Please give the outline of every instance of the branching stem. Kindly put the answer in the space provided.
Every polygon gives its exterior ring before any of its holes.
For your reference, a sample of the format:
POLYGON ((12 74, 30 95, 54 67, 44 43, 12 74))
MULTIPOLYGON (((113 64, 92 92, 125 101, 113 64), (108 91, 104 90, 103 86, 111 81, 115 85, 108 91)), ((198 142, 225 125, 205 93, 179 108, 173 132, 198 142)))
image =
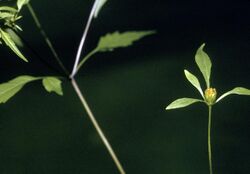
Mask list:
POLYGON ((93 114, 90 108, 81 91, 77 83, 73 77, 71 81, 71 82, 74 89, 82 104, 86 111, 88 116, 95 128, 100 137, 104 144, 111 156, 118 169, 120 172, 120 174, 125 174, 125 172, 123 168, 112 147, 107 139, 98 123, 93 114))
POLYGON ((68 71, 63 64, 58 55, 54 47, 46 33, 41 24, 39 21, 39 20, 35 12, 30 3, 30 1, 27 5, 27 6, 32 17, 36 25, 39 30, 41 35, 42 35, 46 43, 53 55, 57 62, 64 72, 64 73, 68 75, 69 73, 68 71))
MULTIPOLYGON (((121 174, 125 174, 125 172, 120 162, 106 137, 103 132, 90 108, 79 87, 77 83, 74 78, 75 75, 80 68, 89 58, 91 56, 97 52, 97 50, 95 49, 85 56, 85 58, 81 61, 79 65, 78 65, 85 41, 90 25, 95 13, 98 1, 99 0, 96 0, 93 6, 87 22, 87 24, 84 30, 83 35, 80 42, 75 60, 73 69, 71 75, 68 76, 71 80, 72 85, 76 93, 88 115, 93 125, 100 137, 109 153, 118 169, 120 173, 121 174)), ((42 27, 31 5, 28 2, 28 8, 34 20, 37 27, 40 31, 41 34, 44 38, 51 51, 59 64, 66 74, 68 74, 68 72, 61 61, 51 42, 42 27)))
POLYGON ((208 106, 209 113, 208 116, 208 152, 209 168, 210 174, 213 174, 212 165, 212 156, 211 141, 211 123, 212 119, 211 121, 212 113, 212 106, 208 106))

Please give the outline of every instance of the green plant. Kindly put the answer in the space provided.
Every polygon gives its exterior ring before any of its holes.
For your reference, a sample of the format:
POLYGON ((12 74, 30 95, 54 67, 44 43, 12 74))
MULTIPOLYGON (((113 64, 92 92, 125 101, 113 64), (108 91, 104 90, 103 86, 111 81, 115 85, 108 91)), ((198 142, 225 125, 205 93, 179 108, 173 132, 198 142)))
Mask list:
POLYGON ((0 22, 1 20, 3 24, 0 29, 0 43, 2 43, 1 40, 19 57, 25 61, 27 62, 28 60, 24 56, 19 50, 16 45, 15 42, 8 31, 9 30, 5 30, 8 28, 12 29, 16 31, 22 31, 21 27, 16 24, 16 22, 23 16, 20 16, 20 12, 23 6, 28 3, 28 0, 18 0, 16 6, 18 7, 16 8, 15 8, 7 6, 1 6, 0 9, 0 22))
POLYGON ((22 59, 27 62, 28 61, 19 50, 15 43, 16 39, 12 35, 7 32, 9 28, 10 29, 16 32, 23 30, 16 24, 17 20, 21 18, 20 11, 23 7, 27 5, 30 13, 33 18, 35 23, 41 34, 44 38, 47 45, 64 73, 62 77, 52 76, 39 77, 35 77, 27 75, 22 75, 15 78, 7 82, 0 84, 0 103, 4 103, 6 102, 24 87, 27 83, 38 80, 42 80, 42 83, 45 89, 49 92, 54 92, 59 95, 63 95, 63 92, 61 84, 62 80, 69 79, 76 93, 88 115, 91 121, 112 158, 118 169, 121 174, 126 174, 122 166, 108 140, 104 134, 96 119, 79 87, 75 78, 78 72, 83 66, 86 61, 95 54, 99 52, 105 52, 112 51, 117 48, 122 47, 127 47, 131 45, 136 41, 141 39, 144 37, 155 33, 155 31, 130 31, 121 33, 117 31, 113 33, 109 33, 101 37, 98 43, 96 48, 81 59, 81 56, 84 45, 91 23, 93 19, 97 18, 100 11, 103 6, 108 0, 95 0, 91 11, 79 45, 74 64, 73 69, 71 73, 66 69, 58 55, 54 47, 43 28, 36 14, 29 1, 30 0, 17 0, 16 7, 4 6, 0 7, 0 21, 3 23, 0 27, 0 38, 16 55, 22 59))
POLYGON ((206 86, 206 90, 203 92, 199 81, 198 78, 187 70, 184 70, 184 73, 188 81, 198 90, 202 97, 202 99, 188 98, 181 98, 174 101, 167 106, 166 109, 167 110, 175 109, 185 107, 198 102, 202 102, 208 106, 208 152, 209 168, 210 174, 214 173, 213 172, 212 163, 211 132, 211 125, 212 109, 213 105, 214 105, 227 96, 232 94, 243 95, 250 95, 250 90, 242 87, 237 87, 227 92, 222 95, 217 99, 216 100, 217 94, 217 93, 216 89, 211 87, 210 84, 210 77, 212 64, 210 59, 208 55, 203 51, 205 44, 202 44, 198 50, 197 51, 195 57, 195 61, 201 72, 205 80, 206 86))

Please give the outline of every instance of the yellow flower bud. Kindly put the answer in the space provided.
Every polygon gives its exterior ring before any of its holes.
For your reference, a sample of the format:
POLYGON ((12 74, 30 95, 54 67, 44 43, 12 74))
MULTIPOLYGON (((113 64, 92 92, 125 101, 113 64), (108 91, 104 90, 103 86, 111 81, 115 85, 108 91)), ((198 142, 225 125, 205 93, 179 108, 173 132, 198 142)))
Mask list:
POLYGON ((205 90, 205 101, 206 101, 208 105, 213 105, 215 103, 216 99, 217 93, 215 88, 209 88, 205 90))

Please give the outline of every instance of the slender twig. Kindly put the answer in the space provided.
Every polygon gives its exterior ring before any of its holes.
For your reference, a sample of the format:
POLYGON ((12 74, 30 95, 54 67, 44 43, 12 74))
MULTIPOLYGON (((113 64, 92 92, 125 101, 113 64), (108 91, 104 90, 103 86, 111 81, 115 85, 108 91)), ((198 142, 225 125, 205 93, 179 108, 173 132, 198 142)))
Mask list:
POLYGON ((95 128, 104 144, 111 156, 113 160, 121 174, 125 174, 125 172, 122 166, 113 149, 103 132, 101 128, 95 118, 92 112, 79 87, 78 86, 78 85, 74 78, 72 78, 71 81, 72 85, 76 92, 76 93, 80 100, 87 113, 88 116, 95 128))
MULTIPOLYGON (((53 66, 43 57, 35 50, 23 36, 17 32, 13 30, 22 41, 27 48, 32 52, 30 53, 33 53, 35 57, 37 57, 38 60, 46 66, 52 70, 59 74, 62 74, 63 72, 57 68, 53 66)), ((63 76, 66 78, 68 78, 68 75, 64 73, 63 76)))
POLYGON ((78 65, 77 68, 77 73, 79 70, 88 59, 96 53, 97 53, 97 49, 95 49, 93 50, 86 55, 81 61, 78 65))
POLYGON ((30 1, 27 5, 27 6, 32 17, 36 25, 40 32, 40 33, 43 37, 44 38, 47 45, 55 58, 59 65, 65 73, 65 74, 69 74, 68 70, 65 67, 59 57, 53 45, 47 35, 40 22, 39 21, 39 20, 35 12, 30 3, 30 1))
POLYGON ((82 36, 78 49, 74 64, 72 72, 70 76, 72 78, 74 77, 77 72, 77 67, 80 60, 80 58, 83 48, 86 38, 87 35, 90 27, 90 25, 94 17, 94 13, 95 13, 98 2, 98 0, 95 1, 89 16, 87 23, 82 36))
POLYGON ((212 106, 208 106, 209 113, 208 116, 208 152, 209 168, 210 174, 213 174, 212 165, 212 157, 211 142, 211 118, 212 106))

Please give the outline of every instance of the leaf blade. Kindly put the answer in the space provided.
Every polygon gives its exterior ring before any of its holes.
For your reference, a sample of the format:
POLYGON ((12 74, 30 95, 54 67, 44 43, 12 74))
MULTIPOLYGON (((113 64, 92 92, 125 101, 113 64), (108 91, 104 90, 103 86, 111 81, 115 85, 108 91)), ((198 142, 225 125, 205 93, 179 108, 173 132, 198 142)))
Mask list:
POLYGON ((133 42, 137 41, 140 39, 141 39, 146 36, 151 35, 155 33, 155 31, 127 31, 129 32, 120 33, 117 31, 113 33, 109 33, 104 36, 101 37, 98 43, 98 45, 96 49, 101 52, 109 51, 113 51, 116 48, 123 47, 127 47, 133 44, 133 42))
POLYGON ((20 47, 23 47, 24 45, 21 39, 13 30, 14 29, 7 28, 6 31, 11 37, 15 44, 20 47))
POLYGON ((39 79, 39 78, 34 77, 25 75, 21 76, 19 76, 5 83, 0 84, 0 104, 3 103, 7 102, 7 101, 23 88, 23 86, 29 82, 39 79))
POLYGON ((235 88, 225 93, 219 97, 216 101, 216 103, 223 99, 224 98, 229 95, 235 94, 240 95, 250 95, 250 89, 249 89, 242 87, 235 87, 235 88))
POLYGON ((44 87, 46 90, 46 91, 50 92, 54 92, 58 94, 59 95, 63 95, 63 93, 61 85, 61 80, 57 79, 59 78, 53 77, 46 77, 44 78, 43 78, 42 82, 44 87))
POLYGON ((0 30, 1 37, 5 43, 18 57, 22 59, 26 62, 28 62, 28 61, 24 56, 19 50, 12 39, 9 34, 1 29, 0 30))
POLYGON ((210 59, 206 52, 203 51, 203 49, 205 45, 206 44, 202 44, 198 49, 195 56, 195 61, 201 72, 205 80, 207 88, 211 87, 210 86, 210 80, 211 70, 212 64, 210 59))
POLYGON ((187 79, 200 93, 204 100, 204 95, 198 79, 198 78, 187 70, 184 70, 184 73, 187 79))
POLYGON ((6 11, 14 13, 18 12, 17 11, 16 9, 8 6, 1 6, 0 9, 0 11, 6 11))
POLYGON ((8 12, 0 12, 0 19, 6 19, 4 20, 9 19, 15 16, 13 15, 15 14, 8 12))
POLYGON ((203 100, 191 98, 181 98, 179 99, 178 99, 169 104, 166 108, 166 110, 181 108, 185 107, 198 102, 204 102, 203 100))

